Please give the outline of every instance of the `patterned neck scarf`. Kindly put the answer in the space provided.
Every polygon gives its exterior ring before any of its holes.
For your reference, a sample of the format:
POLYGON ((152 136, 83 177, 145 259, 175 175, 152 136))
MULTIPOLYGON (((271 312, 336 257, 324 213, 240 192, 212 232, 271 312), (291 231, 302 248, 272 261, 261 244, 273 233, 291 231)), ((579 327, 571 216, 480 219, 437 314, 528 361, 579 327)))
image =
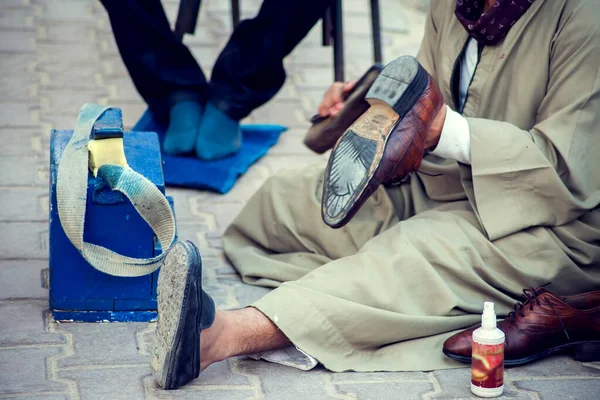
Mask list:
POLYGON ((507 34, 510 29, 516 22, 530 7, 534 0, 496 0, 494 4, 483 14, 483 8, 486 0, 456 0, 455 15, 465 28, 471 37, 475 39, 481 44, 489 46, 493 46, 502 40, 507 34))

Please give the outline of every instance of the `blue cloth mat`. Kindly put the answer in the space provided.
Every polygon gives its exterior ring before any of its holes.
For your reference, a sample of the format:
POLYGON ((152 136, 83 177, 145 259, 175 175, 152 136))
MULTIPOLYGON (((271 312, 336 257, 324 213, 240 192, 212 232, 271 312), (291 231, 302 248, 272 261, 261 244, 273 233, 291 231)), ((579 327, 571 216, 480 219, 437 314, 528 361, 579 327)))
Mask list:
MULTIPOLYGON (((225 194, 232 188, 239 176, 245 173, 252 164, 265 155, 269 148, 275 144, 280 136, 287 128, 280 125, 260 125, 242 125, 242 148, 237 154, 215 161, 203 161, 191 156, 173 156, 162 153, 163 165, 163 171, 166 185, 191 188, 210 190, 225 194)), ((146 110, 138 122, 133 127, 132 131, 148 131, 157 133, 161 142, 167 127, 156 121, 150 111, 146 110)))

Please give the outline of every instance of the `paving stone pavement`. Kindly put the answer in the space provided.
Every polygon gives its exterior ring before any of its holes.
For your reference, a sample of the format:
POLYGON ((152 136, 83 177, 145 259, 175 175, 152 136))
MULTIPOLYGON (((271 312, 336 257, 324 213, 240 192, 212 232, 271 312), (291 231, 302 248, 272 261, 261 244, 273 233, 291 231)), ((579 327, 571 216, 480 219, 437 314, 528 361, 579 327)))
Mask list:
MULTIPOLYGON (((48 146, 50 129, 70 129, 83 102, 95 102, 122 107, 126 127, 130 127, 145 108, 133 86, 117 52, 105 12, 99 3, 92 0, 1 0, 0 5, 0 201, 0 399, 213 399, 270 399, 469 399, 469 369, 406 373, 330 373, 322 369, 307 372, 239 357, 210 366, 197 381, 181 390, 166 392, 158 389, 151 376, 149 356, 154 324, 141 323, 115 324, 57 324, 49 318, 45 279, 48 254, 48 146)), ((181 238, 198 242, 204 257, 206 287, 221 308, 242 307, 265 294, 267 289, 244 285, 222 255, 221 234, 249 197, 267 177, 286 165, 323 162, 325 157, 312 154, 301 143, 308 121, 332 77, 332 49, 320 47, 320 27, 316 27, 298 48, 287 58, 288 81, 274 100, 254 112, 246 122, 283 123, 291 128, 274 148, 248 172, 226 196, 192 190, 168 189, 175 200, 181 238)), ((532 365, 507 370, 506 399, 600 399, 600 363, 578 363, 566 357, 555 357, 532 365)), ((385 61, 401 54, 416 54, 423 30, 427 0, 381 0, 385 61)), ((185 39, 208 74, 231 29, 229 2, 216 0, 204 1, 196 35, 185 39)), ((346 71, 348 78, 356 78, 371 64, 368 0, 345 0, 346 71)), ((252 16, 261 2, 257 0, 243 0, 242 17, 252 16)), ((171 22, 177 13, 178 0, 164 0, 164 4, 171 22)))

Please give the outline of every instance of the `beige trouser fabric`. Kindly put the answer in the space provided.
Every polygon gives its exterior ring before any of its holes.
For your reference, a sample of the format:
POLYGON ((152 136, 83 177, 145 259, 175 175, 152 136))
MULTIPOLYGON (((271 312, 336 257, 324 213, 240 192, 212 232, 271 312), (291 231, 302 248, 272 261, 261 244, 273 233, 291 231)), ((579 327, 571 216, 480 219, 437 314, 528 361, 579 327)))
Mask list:
POLYGON ((277 288, 253 305, 277 325, 294 344, 333 371, 402 371, 439 369, 460 366, 444 357, 441 351, 443 341, 456 330, 478 323, 484 300, 495 301, 498 315, 507 315, 523 288, 542 284, 555 279, 551 289, 559 293, 569 292, 574 282, 580 290, 595 284, 564 253, 544 228, 534 228, 491 242, 485 237, 468 201, 434 202, 428 199, 418 179, 394 188, 380 187, 346 227, 336 230, 330 228, 321 221, 320 204, 324 165, 287 170, 269 179, 253 197, 224 235, 225 252, 246 283, 277 288))

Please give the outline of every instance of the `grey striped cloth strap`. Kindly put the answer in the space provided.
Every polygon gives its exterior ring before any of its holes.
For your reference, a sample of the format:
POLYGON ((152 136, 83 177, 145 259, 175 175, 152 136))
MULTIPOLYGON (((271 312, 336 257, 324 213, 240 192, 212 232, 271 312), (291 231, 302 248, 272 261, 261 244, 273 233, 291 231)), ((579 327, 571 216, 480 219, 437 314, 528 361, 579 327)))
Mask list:
POLYGON ((98 175, 107 181, 111 189, 123 193, 131 202, 137 211, 153 230, 161 245, 163 252, 157 257, 145 259, 127 257, 100 246, 83 241, 88 179, 88 161, 89 157, 87 145, 95 122, 110 107, 93 104, 85 104, 80 111, 74 133, 64 151, 58 168, 57 183, 57 196, 58 214, 63 228, 68 238, 82 255, 94 268, 111 275, 126 277, 134 277, 148 274, 158 269, 164 256, 175 240, 176 227, 172 211, 166 198, 155 185, 146 178, 130 168, 112 164, 100 166, 98 175))

